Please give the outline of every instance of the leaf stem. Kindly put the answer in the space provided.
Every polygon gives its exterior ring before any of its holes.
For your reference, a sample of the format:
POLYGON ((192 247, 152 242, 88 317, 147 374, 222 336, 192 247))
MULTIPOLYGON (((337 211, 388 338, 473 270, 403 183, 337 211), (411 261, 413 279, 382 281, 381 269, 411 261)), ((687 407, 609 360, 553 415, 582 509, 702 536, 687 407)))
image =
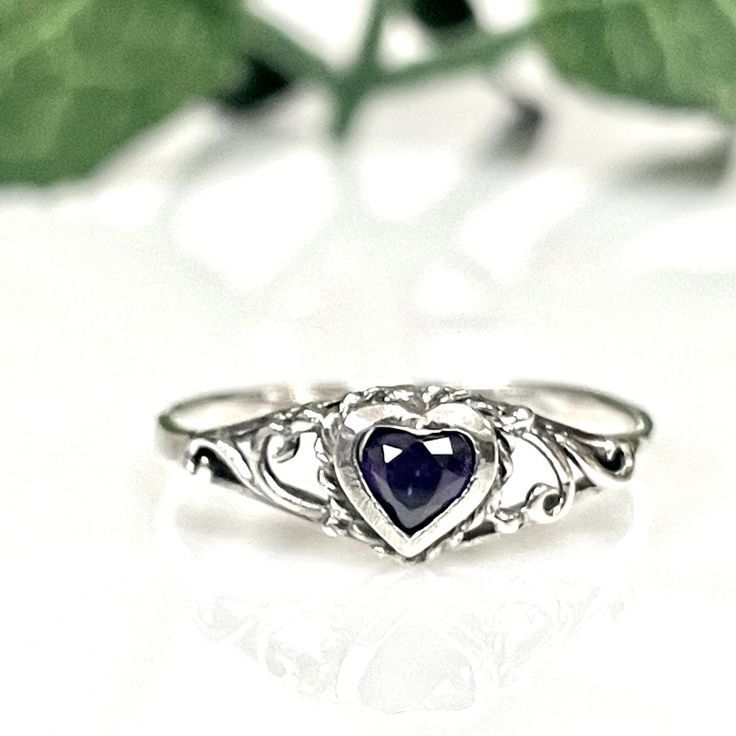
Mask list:
POLYGON ((385 19, 388 11, 392 3, 392 0, 374 0, 369 18, 368 24, 364 33, 357 60, 355 67, 365 68, 367 66, 377 66, 378 49, 385 19))
POLYGON ((339 76, 334 89, 337 110, 332 126, 333 134, 338 138, 344 136, 360 102, 373 85, 376 77, 381 75, 378 60, 378 51, 384 22, 392 0, 373 0, 368 22, 355 60, 348 70, 339 76))
POLYGON ((262 59, 286 77, 307 79, 325 85, 334 96, 337 110, 332 129, 338 137, 344 135, 364 97, 375 90, 419 82, 432 77, 455 73, 464 70, 491 66, 508 53, 531 38, 536 29, 535 24, 530 23, 505 33, 495 34, 477 30, 451 44, 444 45, 429 59, 411 63, 397 68, 386 68, 378 61, 378 49, 386 16, 394 0, 374 0, 368 23, 355 61, 346 71, 335 70, 316 54, 266 20, 246 10, 245 41, 249 53, 262 59))
POLYGON ((503 34, 492 34, 482 31, 476 31, 469 37, 443 47, 430 59, 409 63, 397 68, 386 69, 375 63, 362 66, 356 65, 344 78, 335 91, 337 100, 338 112, 333 125, 333 132, 339 137, 344 136, 361 101, 370 92, 384 88, 413 84, 427 79, 454 73, 469 69, 490 67, 511 51, 531 38, 535 29, 533 24, 528 24, 503 34))
POLYGON ((467 38, 442 48, 436 55, 429 59, 404 65, 395 69, 384 70, 375 81, 382 86, 392 86, 414 83, 429 78, 474 68, 491 66, 512 50, 531 38, 534 31, 533 24, 528 24, 514 30, 499 34, 491 34, 481 31, 477 31, 467 38))

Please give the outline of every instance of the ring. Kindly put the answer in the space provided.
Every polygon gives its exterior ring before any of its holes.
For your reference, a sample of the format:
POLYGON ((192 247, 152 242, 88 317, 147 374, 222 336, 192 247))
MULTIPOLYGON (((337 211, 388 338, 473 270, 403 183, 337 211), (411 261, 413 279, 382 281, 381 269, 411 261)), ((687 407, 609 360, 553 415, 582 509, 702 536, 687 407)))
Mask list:
POLYGON ((283 386, 205 395, 177 403, 158 417, 159 443, 167 456, 182 461, 187 469, 275 507, 318 523, 329 536, 346 536, 367 543, 375 552, 414 562, 429 559, 445 549, 468 545, 496 533, 514 533, 529 523, 549 524, 564 517, 577 497, 620 486, 631 478, 639 441, 650 434, 653 422, 641 408, 592 389, 557 384, 515 383, 497 389, 469 390, 436 384, 379 386, 356 392, 340 386, 317 386, 300 391, 283 386), (509 499, 508 491, 517 475, 522 485, 519 500, 509 499))

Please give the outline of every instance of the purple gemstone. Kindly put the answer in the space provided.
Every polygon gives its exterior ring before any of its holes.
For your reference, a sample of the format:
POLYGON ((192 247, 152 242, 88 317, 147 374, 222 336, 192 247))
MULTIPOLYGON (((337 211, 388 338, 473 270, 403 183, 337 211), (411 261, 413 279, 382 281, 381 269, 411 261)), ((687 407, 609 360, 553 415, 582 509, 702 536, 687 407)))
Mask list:
POLYGON ((419 434, 391 427, 380 427, 371 431, 364 443, 358 459, 358 464, 370 492, 400 529, 410 534, 426 526, 462 494, 469 484, 475 468, 475 450, 469 438, 458 431, 441 431, 419 434))

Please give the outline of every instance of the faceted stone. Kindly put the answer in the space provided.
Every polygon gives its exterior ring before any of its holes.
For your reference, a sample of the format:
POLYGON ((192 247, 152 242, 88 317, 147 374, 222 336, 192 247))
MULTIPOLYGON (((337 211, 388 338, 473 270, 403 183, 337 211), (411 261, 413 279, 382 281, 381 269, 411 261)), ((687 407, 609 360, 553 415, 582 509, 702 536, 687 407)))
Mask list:
POLYGON ((470 481, 475 468, 475 450, 470 440, 464 433, 449 430, 418 434, 406 430, 390 427, 380 427, 371 431, 364 443, 358 461, 359 468, 371 493, 395 524, 403 531, 410 534, 419 530, 433 520, 464 492, 470 481))

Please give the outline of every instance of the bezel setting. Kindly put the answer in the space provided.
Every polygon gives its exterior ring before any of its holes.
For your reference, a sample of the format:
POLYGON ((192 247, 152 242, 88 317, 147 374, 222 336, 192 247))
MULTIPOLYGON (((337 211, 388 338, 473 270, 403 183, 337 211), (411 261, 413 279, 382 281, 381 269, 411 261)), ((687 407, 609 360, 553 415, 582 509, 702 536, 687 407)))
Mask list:
POLYGON ((363 396, 352 394, 346 397, 341 408, 334 449, 334 465, 336 476, 347 498, 358 513, 380 538, 404 558, 412 558, 422 554, 472 518, 480 508, 486 513, 497 505, 499 493, 495 483, 498 472, 498 441, 495 429, 487 417, 467 404, 454 401, 443 402, 442 395, 407 387, 388 396, 363 396), (373 430, 382 427, 401 429, 419 435, 440 431, 459 432, 469 439, 475 454, 474 470, 464 490, 449 506, 413 533, 407 533, 397 526, 371 491, 359 467, 359 455, 363 443, 373 430))

